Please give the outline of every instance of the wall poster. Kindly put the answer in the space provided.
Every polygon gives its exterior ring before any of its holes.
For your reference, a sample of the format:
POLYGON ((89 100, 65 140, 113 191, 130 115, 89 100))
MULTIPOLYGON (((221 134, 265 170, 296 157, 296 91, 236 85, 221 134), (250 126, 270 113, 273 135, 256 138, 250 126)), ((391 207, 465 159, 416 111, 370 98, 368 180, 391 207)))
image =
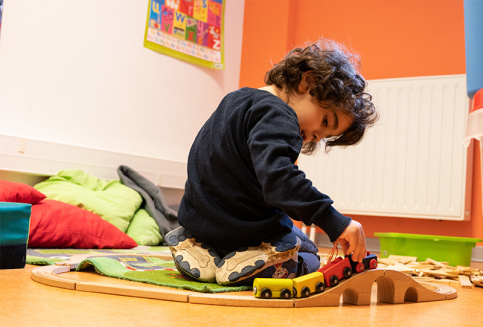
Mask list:
POLYGON ((144 42, 144 46, 152 50, 207 67, 218 69, 224 69, 223 28, 224 4, 225 0, 149 0, 149 5, 144 42))

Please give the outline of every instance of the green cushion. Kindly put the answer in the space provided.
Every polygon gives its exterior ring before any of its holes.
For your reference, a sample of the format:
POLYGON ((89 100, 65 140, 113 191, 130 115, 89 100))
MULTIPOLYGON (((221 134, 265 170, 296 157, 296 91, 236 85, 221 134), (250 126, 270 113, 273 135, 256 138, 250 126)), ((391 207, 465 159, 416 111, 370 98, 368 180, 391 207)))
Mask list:
POLYGON ((139 209, 134 216, 126 232, 131 238, 135 240, 138 245, 159 245, 162 241, 162 237, 159 231, 159 228, 154 220, 145 209, 139 209))
POLYGON ((122 232, 126 231, 135 213, 139 208, 142 202, 142 197, 134 190, 124 185, 118 180, 101 180, 80 170, 63 170, 56 175, 51 177, 45 181, 35 185, 35 188, 47 196, 47 198, 71 204, 95 213, 105 220, 119 228, 122 232))

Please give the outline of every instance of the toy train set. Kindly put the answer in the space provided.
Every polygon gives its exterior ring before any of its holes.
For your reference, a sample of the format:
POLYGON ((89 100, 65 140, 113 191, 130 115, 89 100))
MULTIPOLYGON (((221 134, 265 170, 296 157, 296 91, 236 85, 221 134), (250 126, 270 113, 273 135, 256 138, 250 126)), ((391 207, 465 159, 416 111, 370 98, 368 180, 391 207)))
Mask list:
POLYGON ((275 298, 289 299, 293 297, 307 297, 313 294, 323 292, 326 287, 332 287, 337 285, 341 279, 347 279, 351 277, 353 272, 358 273, 368 270, 377 268, 378 263, 376 255, 368 253, 361 263, 352 261, 350 255, 344 257, 346 258, 338 257, 331 261, 315 272, 292 279, 262 278, 255 278, 253 285, 253 293, 255 297, 268 299, 275 298))

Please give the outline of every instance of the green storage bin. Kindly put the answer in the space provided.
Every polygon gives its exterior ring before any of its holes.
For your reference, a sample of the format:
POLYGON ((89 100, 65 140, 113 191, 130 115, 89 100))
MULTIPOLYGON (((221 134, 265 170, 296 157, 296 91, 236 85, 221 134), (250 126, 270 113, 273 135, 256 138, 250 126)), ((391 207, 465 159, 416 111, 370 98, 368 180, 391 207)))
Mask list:
POLYGON ((423 261, 429 258, 439 261, 449 262, 450 265, 455 266, 459 265, 464 266, 470 266, 471 260, 472 250, 478 242, 482 241, 481 239, 460 237, 455 237, 431 235, 392 233, 375 233, 374 235, 380 238, 380 255, 382 259, 392 255, 412 256, 418 258, 418 261, 423 261))

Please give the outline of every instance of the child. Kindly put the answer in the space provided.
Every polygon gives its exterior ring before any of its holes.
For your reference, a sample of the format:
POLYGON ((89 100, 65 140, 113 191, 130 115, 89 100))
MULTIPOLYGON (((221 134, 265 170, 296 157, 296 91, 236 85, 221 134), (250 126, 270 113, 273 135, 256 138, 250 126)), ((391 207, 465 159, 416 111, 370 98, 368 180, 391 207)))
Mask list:
POLYGON ((275 277, 294 278, 317 270, 320 265, 317 248, 293 223, 291 219, 302 221, 307 225, 315 224, 324 230, 332 242, 338 242, 346 255, 352 253, 353 260, 361 262, 366 253, 365 236, 361 225, 333 209, 331 199, 318 191, 295 164, 300 152, 307 154, 313 153, 320 141, 324 142, 326 148, 356 144, 362 137, 366 128, 378 119, 370 95, 364 93, 366 82, 356 69, 357 58, 335 42, 322 39, 317 43, 292 50, 265 75, 266 87, 259 89, 243 88, 227 95, 199 132, 192 146, 188 161, 188 178, 178 214, 180 226, 165 236, 180 273, 201 281, 216 282, 221 285, 250 285, 255 277, 275 277))

